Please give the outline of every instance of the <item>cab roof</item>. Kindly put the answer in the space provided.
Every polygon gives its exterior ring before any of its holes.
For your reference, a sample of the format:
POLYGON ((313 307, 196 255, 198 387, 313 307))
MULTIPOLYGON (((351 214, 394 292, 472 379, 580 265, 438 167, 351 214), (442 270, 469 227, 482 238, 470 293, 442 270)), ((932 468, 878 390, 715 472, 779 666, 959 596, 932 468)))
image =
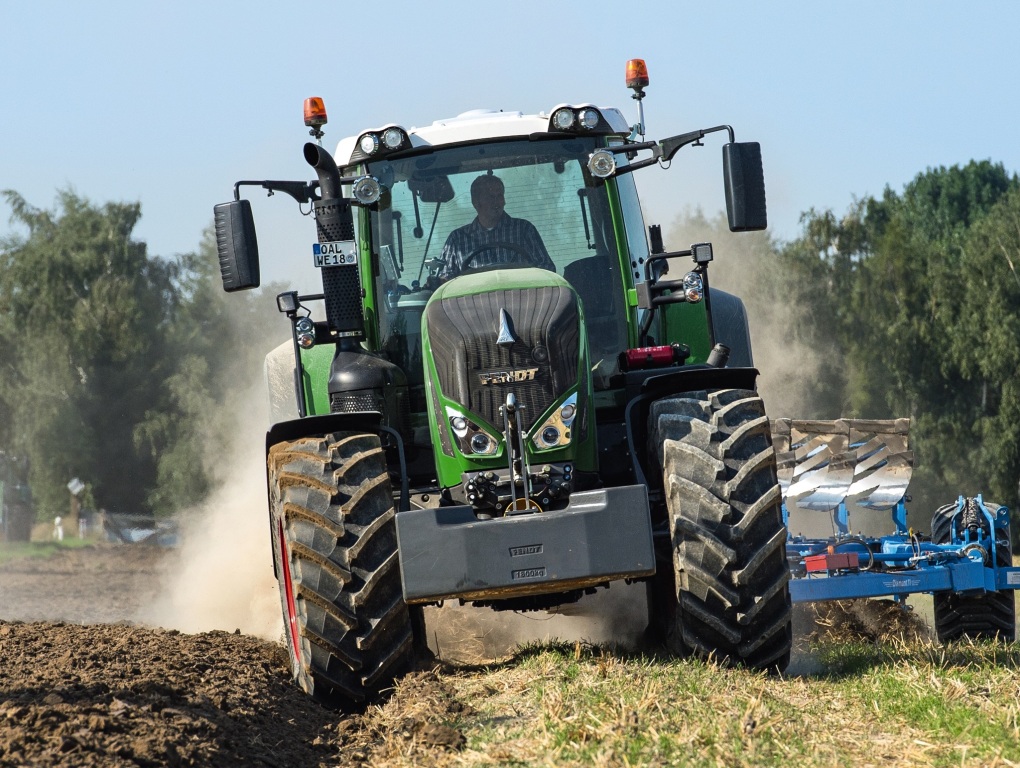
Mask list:
MULTIPOLYGON (((588 104, 578 105, 558 105, 548 113, 526 114, 516 111, 477 109, 462 113, 454 117, 437 120, 427 126, 405 129, 413 148, 446 146, 478 141, 521 138, 526 138, 535 134, 550 133, 565 135, 583 135, 587 133, 628 136, 631 130, 621 112, 615 108, 598 108, 588 104), (563 107, 579 110, 590 108, 596 109, 602 116, 598 129, 591 131, 580 129, 570 132, 552 130, 550 116, 563 107)), ((362 161, 361 153, 357 151, 359 138, 369 132, 381 132, 395 124, 391 124, 375 129, 367 129, 354 136, 345 137, 338 144, 335 157, 338 166, 343 167, 362 161)))

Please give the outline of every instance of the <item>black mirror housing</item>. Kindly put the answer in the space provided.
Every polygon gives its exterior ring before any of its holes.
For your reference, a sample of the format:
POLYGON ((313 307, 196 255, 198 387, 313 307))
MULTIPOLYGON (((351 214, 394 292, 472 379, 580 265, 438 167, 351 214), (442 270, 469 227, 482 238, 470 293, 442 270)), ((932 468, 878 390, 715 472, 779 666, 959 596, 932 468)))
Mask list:
POLYGON ((760 146, 758 142, 731 142, 723 146, 724 182, 729 229, 734 232, 754 231, 767 229, 767 214, 763 167, 760 146))
POLYGON ((214 223, 218 255, 223 286, 226 293, 260 287, 260 275, 258 249, 253 216, 249 200, 242 199, 220 204, 214 206, 214 223))

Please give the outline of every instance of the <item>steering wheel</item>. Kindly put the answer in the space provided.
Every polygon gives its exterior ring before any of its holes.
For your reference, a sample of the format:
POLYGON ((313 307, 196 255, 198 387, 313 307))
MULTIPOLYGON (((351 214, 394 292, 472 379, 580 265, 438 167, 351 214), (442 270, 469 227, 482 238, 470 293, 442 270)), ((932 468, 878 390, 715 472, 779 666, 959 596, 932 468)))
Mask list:
POLYGON ((480 254, 489 250, 502 249, 512 251, 521 258, 508 262, 490 265, 484 265, 484 268, 501 267, 516 264, 534 266, 534 264, 531 252, 522 246, 507 242, 497 241, 479 245, 472 250, 461 262, 461 271, 468 269, 469 264, 480 254))

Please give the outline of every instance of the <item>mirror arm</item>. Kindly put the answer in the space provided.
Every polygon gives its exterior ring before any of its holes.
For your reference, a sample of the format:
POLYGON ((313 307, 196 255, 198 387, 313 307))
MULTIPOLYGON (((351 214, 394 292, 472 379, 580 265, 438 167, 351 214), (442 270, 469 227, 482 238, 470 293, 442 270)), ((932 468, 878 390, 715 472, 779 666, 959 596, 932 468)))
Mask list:
POLYGON ((701 129, 662 140, 658 143, 661 145, 661 156, 664 161, 670 161, 679 149, 689 144, 700 145, 700 140, 707 134, 724 130, 728 131, 730 143, 735 142, 734 132, 731 126, 727 125, 721 125, 706 129, 701 129))
POLYGON ((240 200, 240 186, 258 186, 268 190, 270 196, 276 191, 284 192, 292 197, 300 204, 305 204, 320 199, 315 190, 319 187, 319 182, 281 181, 265 180, 261 181, 249 180, 244 180, 234 183, 234 200, 240 200))
POLYGON ((632 156, 635 152, 648 149, 653 153, 651 157, 618 168, 613 175, 618 176, 661 162, 669 162, 681 148, 689 144, 700 146, 700 140, 708 134, 724 130, 728 132, 731 144, 735 141, 733 128, 728 125, 720 125, 715 127, 693 131, 658 141, 629 143, 605 148, 615 154, 627 153, 632 156))

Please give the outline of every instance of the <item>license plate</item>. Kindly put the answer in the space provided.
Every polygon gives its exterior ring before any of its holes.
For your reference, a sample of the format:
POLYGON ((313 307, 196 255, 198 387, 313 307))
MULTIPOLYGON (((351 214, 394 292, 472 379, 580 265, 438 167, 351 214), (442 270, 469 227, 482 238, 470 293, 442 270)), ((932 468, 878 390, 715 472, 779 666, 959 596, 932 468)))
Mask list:
POLYGON ((357 253, 355 242, 351 241, 339 241, 313 244, 313 258, 314 266, 318 268, 357 264, 357 253))

